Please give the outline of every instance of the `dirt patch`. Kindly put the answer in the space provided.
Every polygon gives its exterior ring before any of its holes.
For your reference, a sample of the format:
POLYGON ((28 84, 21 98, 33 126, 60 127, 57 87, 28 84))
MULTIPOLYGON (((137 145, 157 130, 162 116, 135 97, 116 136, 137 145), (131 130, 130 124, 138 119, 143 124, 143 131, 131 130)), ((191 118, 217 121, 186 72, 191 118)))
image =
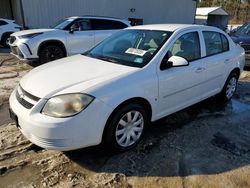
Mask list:
POLYGON ((212 98, 161 120, 153 124, 138 147, 124 153, 116 154, 109 153, 98 146, 70 152, 61 152, 45 150, 30 143, 21 133, 9 119, 5 120, 8 108, 7 102, 10 94, 23 74, 30 70, 29 66, 20 62, 16 62, 10 66, 2 64, 3 71, 18 71, 19 77, 0 80, 0 120, 0 187, 115 187, 200 187, 250 187, 250 115, 250 91, 249 72, 245 72, 238 86, 238 90, 233 100, 226 104, 212 98))
POLYGON ((250 70, 246 71, 248 70, 244 71, 241 75, 240 79, 243 81, 248 81, 249 83, 250 79, 250 70))
POLYGON ((22 76, 32 69, 32 67, 26 63, 22 61, 20 61, 16 58, 13 56, 8 55, 10 54, 3 54, 5 55, 0 55, 0 109, 2 105, 7 102, 11 92, 13 91, 13 89, 18 83, 22 76))

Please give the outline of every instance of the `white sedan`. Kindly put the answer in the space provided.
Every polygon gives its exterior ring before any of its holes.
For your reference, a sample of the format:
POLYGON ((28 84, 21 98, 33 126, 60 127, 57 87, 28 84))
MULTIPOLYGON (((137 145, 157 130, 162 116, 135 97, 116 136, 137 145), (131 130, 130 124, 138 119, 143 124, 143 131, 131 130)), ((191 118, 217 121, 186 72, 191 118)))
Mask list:
POLYGON ((44 148, 59 150, 71 150, 96 145, 103 143, 114 149, 121 151, 127 150, 133 147, 140 141, 148 124, 219 93, 221 99, 227 101, 231 99, 236 89, 238 79, 245 63, 245 54, 243 49, 232 41, 229 36, 222 31, 213 27, 189 25, 148 25, 129 28, 119 32, 104 41, 85 54, 61 59, 34 69, 22 78, 19 85, 13 92, 10 98, 10 113, 22 133, 33 143, 44 148))

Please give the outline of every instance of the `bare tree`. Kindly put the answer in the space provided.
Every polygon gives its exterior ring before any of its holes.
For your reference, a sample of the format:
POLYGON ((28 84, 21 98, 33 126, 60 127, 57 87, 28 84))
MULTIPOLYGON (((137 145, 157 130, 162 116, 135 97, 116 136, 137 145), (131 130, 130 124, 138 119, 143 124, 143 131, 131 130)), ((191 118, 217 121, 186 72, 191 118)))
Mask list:
POLYGON ((229 13, 231 21, 236 22, 244 22, 249 19, 250 19, 250 0, 203 0, 198 3, 198 7, 203 7, 220 6, 222 7, 229 13))

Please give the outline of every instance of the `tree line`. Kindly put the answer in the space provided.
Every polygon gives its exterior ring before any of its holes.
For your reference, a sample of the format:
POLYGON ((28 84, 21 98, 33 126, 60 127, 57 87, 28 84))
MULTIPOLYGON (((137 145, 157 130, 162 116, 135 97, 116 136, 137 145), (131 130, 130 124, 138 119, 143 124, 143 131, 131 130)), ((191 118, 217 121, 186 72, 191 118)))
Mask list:
POLYGON ((202 1, 198 1, 198 7, 208 7, 221 6, 224 10, 228 12, 230 17, 230 23, 237 24, 241 24, 245 22, 250 20, 250 0, 200 0, 202 1))

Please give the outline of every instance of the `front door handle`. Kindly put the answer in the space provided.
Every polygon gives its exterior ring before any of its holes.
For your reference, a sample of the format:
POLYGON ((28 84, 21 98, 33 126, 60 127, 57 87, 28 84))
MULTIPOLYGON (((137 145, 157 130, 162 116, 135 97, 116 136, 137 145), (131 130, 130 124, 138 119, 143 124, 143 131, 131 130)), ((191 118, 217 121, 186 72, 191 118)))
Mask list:
POLYGON ((198 67, 195 71, 196 73, 200 73, 204 71, 206 69, 203 67, 198 67))

